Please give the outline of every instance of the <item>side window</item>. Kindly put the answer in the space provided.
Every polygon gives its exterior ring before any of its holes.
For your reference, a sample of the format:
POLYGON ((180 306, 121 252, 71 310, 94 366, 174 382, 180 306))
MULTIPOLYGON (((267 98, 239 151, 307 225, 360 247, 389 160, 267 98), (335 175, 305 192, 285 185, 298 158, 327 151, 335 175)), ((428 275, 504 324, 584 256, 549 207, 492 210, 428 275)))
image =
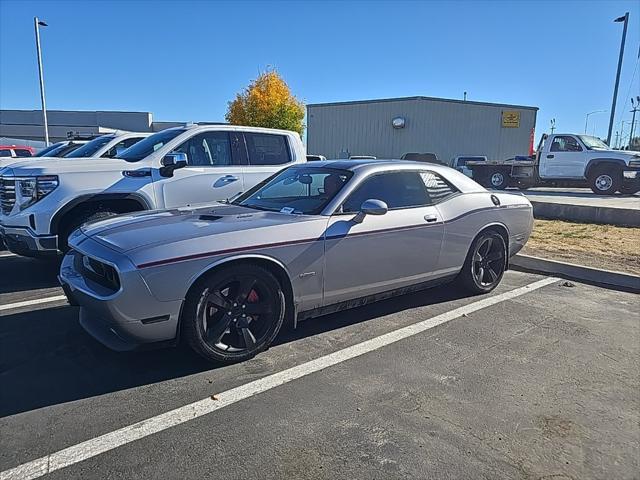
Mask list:
POLYGON ((245 135, 249 157, 249 165, 281 165, 291 162, 291 157, 286 137, 282 135, 278 135, 246 132, 245 135))
POLYGON ((189 166, 204 167, 210 167, 227 166, 233 164, 231 150, 230 138, 228 132, 220 131, 212 131, 198 134, 191 138, 174 150, 187 154, 187 161, 189 166))
POLYGON ((439 175, 433 172, 421 172, 420 176, 425 186, 428 199, 430 204, 438 203, 444 200, 458 192, 458 190, 439 175))
POLYGON ((0 157, 11 157, 12 155, 11 150, 7 149, 3 149, 1 150, 0 151, 0 157))
POLYGON ((143 137, 132 137, 119 142, 113 146, 106 152, 101 157, 113 158, 118 156, 122 152, 131 146, 140 141, 143 137))
POLYGON ((575 138, 570 136, 555 136, 550 151, 553 152, 571 152, 582 151, 581 147, 575 138))
POLYGON ((358 212, 363 202, 369 199, 377 199, 385 202, 390 209, 397 209, 408 208, 427 205, 430 203, 426 193, 425 184, 419 173, 407 171, 408 172, 392 172, 373 175, 365 180, 349 197, 343 205, 343 212, 358 212))
POLYGON ((14 151, 17 157, 31 157, 32 155, 31 151, 30 151, 26 149, 15 149, 14 151))

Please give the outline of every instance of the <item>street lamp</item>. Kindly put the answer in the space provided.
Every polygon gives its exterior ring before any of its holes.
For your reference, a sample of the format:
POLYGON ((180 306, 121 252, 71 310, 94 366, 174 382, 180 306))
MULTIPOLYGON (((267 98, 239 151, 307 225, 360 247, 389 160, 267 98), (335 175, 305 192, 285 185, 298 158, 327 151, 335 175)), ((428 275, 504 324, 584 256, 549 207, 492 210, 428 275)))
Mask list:
POLYGON ((47 23, 38 19, 38 17, 34 17, 34 23, 36 43, 37 54, 39 73, 39 77, 41 100, 42 106, 43 118, 45 141, 45 146, 49 146, 49 138, 47 117, 45 96, 44 83, 42 60, 41 51, 39 26, 48 27, 47 23))
POLYGON ((585 126, 584 131, 585 135, 587 133, 588 123, 589 116, 593 114, 600 113, 606 113, 606 110, 595 110, 597 111, 593 111, 586 114, 585 126))
POLYGON ((616 79, 614 88, 611 112, 607 138, 607 144, 610 144, 613 125, 615 113, 616 102, 621 70, 625 44, 628 22, 629 16, 629 12, 626 12, 624 16, 616 18, 613 22, 624 22, 623 32, 620 49, 619 56, 616 79))
POLYGON ((631 148, 633 140, 634 129, 636 112, 640 109, 640 96, 636 96, 636 101, 638 103, 634 103, 634 99, 632 98, 631 97, 632 111, 633 116, 632 117, 630 134, 629 141, 629 148, 631 148))

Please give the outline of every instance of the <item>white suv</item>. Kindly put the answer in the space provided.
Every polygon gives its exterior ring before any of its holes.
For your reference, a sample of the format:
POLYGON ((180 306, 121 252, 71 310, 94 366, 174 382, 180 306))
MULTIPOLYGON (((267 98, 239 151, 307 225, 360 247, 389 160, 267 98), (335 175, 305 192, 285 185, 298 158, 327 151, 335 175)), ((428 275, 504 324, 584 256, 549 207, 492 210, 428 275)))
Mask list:
POLYGON ((224 200, 250 188, 285 167, 307 160, 299 134, 289 131, 215 124, 198 124, 164 130, 148 137, 111 159, 42 158, 37 162, 20 162, 3 169, 0 178, 0 234, 9 250, 29 257, 66 251, 68 235, 83 223, 107 216, 141 210, 170 208, 224 200))

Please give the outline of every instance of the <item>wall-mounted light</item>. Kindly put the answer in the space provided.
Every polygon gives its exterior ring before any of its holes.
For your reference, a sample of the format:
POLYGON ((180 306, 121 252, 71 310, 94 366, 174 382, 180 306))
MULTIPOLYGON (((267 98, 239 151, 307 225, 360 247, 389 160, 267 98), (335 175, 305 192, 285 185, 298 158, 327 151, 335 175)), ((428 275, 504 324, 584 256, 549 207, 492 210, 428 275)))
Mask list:
POLYGON ((392 119, 392 125, 394 129, 400 129, 405 127, 405 118, 401 117, 396 117, 392 119))

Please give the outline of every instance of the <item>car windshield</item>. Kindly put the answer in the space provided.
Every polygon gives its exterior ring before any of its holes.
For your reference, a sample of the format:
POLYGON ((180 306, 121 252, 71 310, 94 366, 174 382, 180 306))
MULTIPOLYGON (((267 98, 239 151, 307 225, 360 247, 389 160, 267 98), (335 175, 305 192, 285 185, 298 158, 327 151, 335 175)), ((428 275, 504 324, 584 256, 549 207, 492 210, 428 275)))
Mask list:
POLYGON ((601 150, 608 150, 611 148, 604 142, 596 137, 583 135, 579 135, 580 140, 583 142, 588 149, 601 150))
POLYGON ((35 156, 37 157, 41 157, 48 156, 54 152, 59 150, 59 148, 67 143, 68 142, 57 142, 42 150, 38 152, 35 156))
POLYGON ((232 204, 256 209, 293 214, 315 215, 320 213, 342 188, 352 176, 352 171, 327 168, 291 167, 276 174, 234 200, 232 204))
POLYGON ((117 158, 132 162, 136 162, 145 158, 164 146, 167 143, 187 130, 183 128, 172 128, 154 134, 136 143, 116 156, 117 158))
POLYGON ((66 158, 72 158, 91 157, 101 148, 115 138, 113 135, 105 135, 97 138, 87 143, 70 153, 64 156, 66 158))

